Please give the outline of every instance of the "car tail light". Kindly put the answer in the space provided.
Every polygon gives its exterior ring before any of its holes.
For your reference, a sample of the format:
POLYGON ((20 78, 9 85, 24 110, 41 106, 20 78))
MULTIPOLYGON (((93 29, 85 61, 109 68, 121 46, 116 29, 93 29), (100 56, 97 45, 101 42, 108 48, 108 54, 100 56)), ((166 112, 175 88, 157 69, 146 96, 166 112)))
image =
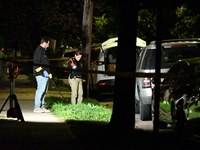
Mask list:
POLYGON ((182 44, 178 45, 174 45, 170 46, 173 48, 178 47, 187 47, 189 46, 185 44, 182 44))
POLYGON ((99 66, 103 65, 103 62, 102 61, 98 61, 97 60, 96 65, 99 66))
POLYGON ((106 85, 106 83, 98 83, 98 85, 106 85))
POLYGON ((151 79, 149 78, 144 78, 142 82, 142 87, 145 88, 150 88, 151 86, 151 79))
POLYGON ((2 48, 0 49, 3 51, 6 49, 2 48))

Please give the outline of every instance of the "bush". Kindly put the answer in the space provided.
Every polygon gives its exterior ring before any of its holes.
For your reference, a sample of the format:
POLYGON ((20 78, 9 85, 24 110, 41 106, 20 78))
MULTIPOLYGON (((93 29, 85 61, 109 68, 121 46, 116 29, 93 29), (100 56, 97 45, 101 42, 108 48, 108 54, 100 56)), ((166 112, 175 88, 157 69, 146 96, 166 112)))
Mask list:
POLYGON ((51 111, 52 109, 53 114, 59 118, 63 120, 79 120, 96 121, 103 121, 108 122, 110 121, 111 113, 112 113, 111 110, 108 109, 102 106, 96 106, 92 104, 84 104, 86 103, 78 104, 74 104, 64 105, 61 103, 57 103, 53 105, 51 111))
POLYGON ((89 99, 84 99, 82 104, 70 104, 70 98, 67 98, 68 101, 63 100, 62 98, 54 97, 47 97, 46 100, 47 104, 51 109, 51 111, 54 115, 63 120, 78 120, 97 121, 102 121, 109 122, 111 117, 112 111, 100 105, 96 99, 92 99, 88 98, 89 99))

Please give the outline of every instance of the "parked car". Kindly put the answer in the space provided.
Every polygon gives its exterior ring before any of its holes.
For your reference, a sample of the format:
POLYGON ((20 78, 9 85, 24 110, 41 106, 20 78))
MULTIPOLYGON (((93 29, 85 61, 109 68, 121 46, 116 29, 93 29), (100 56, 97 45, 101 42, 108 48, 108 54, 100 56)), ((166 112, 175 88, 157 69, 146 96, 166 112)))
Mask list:
MULTIPOLYGON (((168 72, 169 73, 174 73, 178 74, 169 78, 165 78, 161 84, 160 89, 160 95, 159 106, 160 104, 159 113, 159 121, 163 126, 163 123, 168 124, 172 124, 174 128, 177 133, 184 133, 186 130, 188 121, 190 121, 200 119, 200 76, 196 73, 200 73, 200 57, 197 58, 185 59, 180 60, 173 64, 173 65, 168 72), (180 75, 184 75, 185 76, 180 76, 180 75)), ((154 90, 153 93, 152 106, 155 104, 154 98, 154 90)), ((153 107, 152 108, 152 115, 154 118, 154 107, 153 107)))
MULTIPOLYGON (((111 38, 102 43, 101 46, 100 52, 97 60, 91 64, 91 69, 95 71, 100 71, 104 72, 106 71, 115 72, 116 64, 116 52, 118 44, 118 37, 114 37, 116 38, 111 38)), ((100 99, 102 98, 102 95, 113 94, 114 92, 114 88, 115 76, 104 73, 92 73, 90 80, 90 85, 91 91, 96 91, 95 93, 97 92, 97 98, 100 99)), ((136 48, 137 46, 136 53, 137 51, 136 59, 138 59, 141 47, 145 47, 147 42, 137 37, 136 48)))
MULTIPOLYGON (((176 39, 164 40, 162 41, 161 58, 161 73, 166 73, 169 69, 173 63, 180 59, 192 58, 200 56, 200 39, 198 38, 194 38, 190 39, 176 39)), ((136 108, 137 111, 140 112, 140 119, 144 121, 145 120, 151 120, 151 108, 152 90, 153 86, 151 83, 151 78, 143 77, 137 77, 136 80, 135 92, 136 108)), ((152 41, 149 45, 142 49, 140 55, 138 64, 136 68, 136 72, 147 73, 155 73, 155 59, 156 45, 156 41, 152 41)))

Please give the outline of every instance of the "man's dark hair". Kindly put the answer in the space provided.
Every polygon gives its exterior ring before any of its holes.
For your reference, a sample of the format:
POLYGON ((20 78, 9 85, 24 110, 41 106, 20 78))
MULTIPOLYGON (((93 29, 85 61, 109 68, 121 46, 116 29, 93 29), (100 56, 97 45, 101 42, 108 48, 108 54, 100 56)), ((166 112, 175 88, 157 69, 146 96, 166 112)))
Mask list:
POLYGON ((41 44, 45 42, 48 43, 48 41, 50 41, 48 37, 42 37, 40 43, 41 44))

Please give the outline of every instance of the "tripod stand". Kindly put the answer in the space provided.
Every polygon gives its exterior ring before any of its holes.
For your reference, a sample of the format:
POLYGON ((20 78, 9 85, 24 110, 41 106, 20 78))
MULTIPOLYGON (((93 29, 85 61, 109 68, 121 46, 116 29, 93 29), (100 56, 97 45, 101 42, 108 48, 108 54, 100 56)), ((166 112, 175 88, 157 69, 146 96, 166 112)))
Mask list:
POLYGON ((10 87, 10 94, 3 105, 0 111, 0 114, 6 104, 9 99, 10 105, 10 107, 8 111, 7 112, 7 117, 10 117, 17 118, 17 119, 22 121, 23 123, 24 121, 24 119, 22 114, 21 109, 16 96, 14 93, 14 84, 13 79, 16 79, 18 74, 18 67, 9 67, 8 70, 9 68, 8 72, 9 70, 10 87))

